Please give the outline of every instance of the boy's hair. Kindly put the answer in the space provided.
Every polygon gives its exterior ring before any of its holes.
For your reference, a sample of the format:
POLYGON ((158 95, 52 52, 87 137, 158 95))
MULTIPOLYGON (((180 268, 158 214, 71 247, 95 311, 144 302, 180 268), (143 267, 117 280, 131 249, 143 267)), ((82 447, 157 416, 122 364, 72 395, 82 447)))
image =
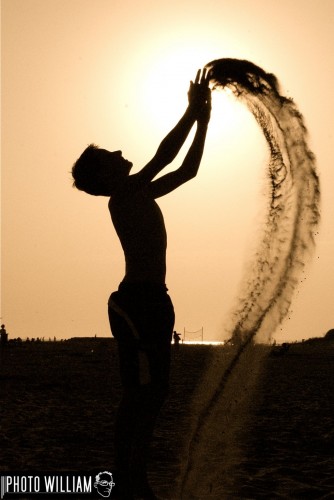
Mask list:
POLYGON ((97 174, 99 166, 99 157, 97 153, 99 149, 95 144, 90 144, 84 151, 79 158, 74 164, 72 168, 73 186, 80 190, 84 191, 89 194, 97 196, 105 194, 103 188, 99 183, 97 174))

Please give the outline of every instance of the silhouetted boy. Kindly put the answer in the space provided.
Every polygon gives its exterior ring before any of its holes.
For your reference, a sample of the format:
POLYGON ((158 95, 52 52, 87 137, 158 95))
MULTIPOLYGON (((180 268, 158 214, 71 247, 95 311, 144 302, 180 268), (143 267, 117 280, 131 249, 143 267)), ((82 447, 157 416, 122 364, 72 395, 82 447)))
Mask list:
POLYGON ((109 208, 112 220, 124 251, 126 266, 125 276, 117 291, 111 294, 108 305, 110 325, 118 346, 123 394, 117 418, 115 434, 115 444, 118 475, 118 487, 122 498, 156 498, 148 485, 146 470, 149 447, 156 418, 168 392, 171 342, 174 324, 174 309, 165 284, 166 268, 166 249, 167 241, 164 219, 155 199, 165 195, 196 176, 202 157, 211 108, 211 95, 205 72, 197 71, 195 82, 191 82, 188 94, 189 105, 181 119, 162 142, 152 160, 136 174, 129 175, 133 163, 123 158, 121 151, 109 152, 92 144, 85 150, 72 169, 75 187, 90 194, 110 197, 109 208), (174 171, 154 180, 158 173, 176 157, 196 121, 197 127, 193 141, 180 167, 174 171))

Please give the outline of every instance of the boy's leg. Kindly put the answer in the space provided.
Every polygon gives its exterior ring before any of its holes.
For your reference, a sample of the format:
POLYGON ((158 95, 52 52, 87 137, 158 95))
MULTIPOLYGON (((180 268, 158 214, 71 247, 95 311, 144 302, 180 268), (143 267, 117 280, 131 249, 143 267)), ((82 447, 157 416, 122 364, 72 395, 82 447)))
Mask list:
POLYGON ((109 320, 113 335, 116 340, 118 349, 120 369, 120 374, 122 386, 122 398, 117 413, 114 431, 115 461, 117 472, 117 486, 121 498, 128 499, 133 498, 132 474, 131 469, 134 438, 135 434, 139 392, 138 357, 138 342, 134 339, 129 327, 122 317, 109 308, 109 320))
POLYGON ((155 426, 158 415, 167 397, 169 388, 170 365, 171 351, 171 342, 174 323, 174 310, 168 294, 159 301, 152 301, 150 314, 146 314, 146 323, 145 328, 139 330, 143 332, 143 339, 142 346, 146 353, 149 363, 150 379, 149 383, 140 387, 140 404, 134 439, 133 462, 133 471, 136 491, 144 493, 146 485, 148 486, 147 477, 147 467, 150 451, 150 447, 155 426))
POLYGON ((138 493, 143 494, 148 498, 155 498, 148 485, 146 472, 150 446, 153 432, 157 417, 167 395, 169 382, 170 356, 172 332, 174 325, 174 311, 170 298, 166 293, 160 300, 147 300, 143 303, 138 296, 129 300, 129 308, 124 300, 118 301, 117 293, 113 295, 114 301, 119 303, 128 313, 138 330, 140 337, 140 343, 134 338, 128 323, 118 314, 114 310, 109 309, 110 325, 114 336, 117 340, 120 360, 120 368, 123 387, 123 397, 118 413, 116 425, 115 445, 119 470, 124 477, 124 487, 128 488, 131 478, 138 493), (145 384, 140 382, 144 380, 140 373, 140 365, 144 356, 149 369, 149 377, 145 384))
POLYGON ((139 400, 137 417, 135 422, 136 428, 133 438, 132 472, 134 489, 136 493, 149 496, 150 489, 147 477, 147 467, 150 455, 151 443, 158 415, 167 397, 168 391, 170 356, 170 347, 164 351, 158 349, 158 351, 150 350, 148 354, 151 370, 151 382, 140 386, 139 393, 139 400), (159 370, 154 369, 154 365, 159 366, 159 370), (164 365, 165 370, 161 370, 164 365))

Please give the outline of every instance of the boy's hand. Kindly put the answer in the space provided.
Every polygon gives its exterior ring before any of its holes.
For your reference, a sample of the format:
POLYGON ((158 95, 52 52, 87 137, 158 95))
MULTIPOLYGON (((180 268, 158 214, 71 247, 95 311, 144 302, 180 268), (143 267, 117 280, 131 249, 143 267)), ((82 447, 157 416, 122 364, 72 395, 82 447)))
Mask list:
POLYGON ((208 74, 207 70, 203 69, 204 70, 198 70, 196 75, 195 82, 191 81, 189 89, 188 94, 189 107, 196 117, 197 121, 201 123, 208 123, 210 118, 211 108, 211 91, 209 87, 209 81, 208 74))

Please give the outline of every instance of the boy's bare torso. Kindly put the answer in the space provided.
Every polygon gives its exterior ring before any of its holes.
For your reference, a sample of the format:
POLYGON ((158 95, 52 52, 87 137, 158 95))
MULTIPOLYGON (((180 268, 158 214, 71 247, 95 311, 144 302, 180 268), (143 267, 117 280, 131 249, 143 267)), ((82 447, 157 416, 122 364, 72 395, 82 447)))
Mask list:
POLYGON ((109 208, 113 224, 119 238, 125 255, 126 269, 124 280, 126 282, 140 282, 165 283, 166 271, 166 256, 167 238, 163 216, 161 210, 156 202, 144 188, 124 197, 114 197, 110 199, 109 208))

